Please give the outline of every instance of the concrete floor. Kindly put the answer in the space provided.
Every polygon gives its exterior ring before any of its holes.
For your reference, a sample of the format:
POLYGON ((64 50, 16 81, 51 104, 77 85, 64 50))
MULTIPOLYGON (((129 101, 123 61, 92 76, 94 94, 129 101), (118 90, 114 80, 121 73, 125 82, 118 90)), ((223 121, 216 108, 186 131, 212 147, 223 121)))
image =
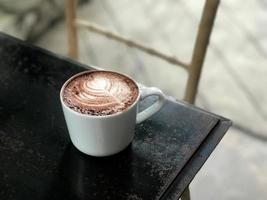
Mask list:
MULTIPOLYGON (((263 200, 267 198, 267 94, 266 90, 267 82, 267 70, 266 66, 267 56, 267 0, 259 1, 223 0, 220 5, 202 75, 196 105, 234 120, 234 125, 224 138, 191 184, 192 199, 242 200, 251 199, 263 200)), ((158 0, 131 1, 127 0, 106 0, 98 1, 94 0, 79 9, 79 17, 89 20, 159 49, 164 52, 175 55, 180 59, 188 62, 190 59, 199 20, 204 1, 184 0, 177 1, 173 0, 162 1, 158 0)), ((186 74, 184 70, 138 51, 84 30, 80 30, 80 61, 87 64, 99 66, 103 68, 120 71, 128 74, 137 80, 149 86, 157 86, 166 93, 182 100, 186 79, 186 74)), ((66 36, 64 23, 60 23, 38 42, 38 45, 64 55, 67 53, 66 36)))

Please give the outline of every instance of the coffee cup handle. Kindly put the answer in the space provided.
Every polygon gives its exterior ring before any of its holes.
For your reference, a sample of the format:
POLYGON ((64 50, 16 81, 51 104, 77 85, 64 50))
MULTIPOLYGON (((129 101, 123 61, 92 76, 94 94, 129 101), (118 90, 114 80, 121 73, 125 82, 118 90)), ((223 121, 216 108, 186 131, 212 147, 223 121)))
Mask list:
POLYGON ((140 101, 144 100, 146 97, 151 96, 158 96, 158 97, 157 101, 150 106, 144 110, 137 114, 136 123, 138 124, 142 122, 160 110, 164 104, 166 98, 165 97, 165 96, 161 90, 157 88, 153 87, 148 87, 150 88, 141 88, 140 91, 140 101))

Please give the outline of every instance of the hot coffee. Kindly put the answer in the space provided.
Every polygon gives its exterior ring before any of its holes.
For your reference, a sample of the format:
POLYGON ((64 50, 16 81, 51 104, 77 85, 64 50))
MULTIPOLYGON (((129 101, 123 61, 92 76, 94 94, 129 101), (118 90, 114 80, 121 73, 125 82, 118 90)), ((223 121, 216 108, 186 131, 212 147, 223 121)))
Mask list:
POLYGON ((114 154, 124 149, 133 140, 135 132, 135 125, 142 122, 160 110, 164 104, 165 96, 159 89, 153 87, 149 88, 143 87, 140 91, 134 80, 116 72, 104 71, 87 71, 73 76, 65 82, 60 91, 60 99, 65 119, 67 125, 71 140, 74 146, 82 152, 94 156, 106 156, 114 154), (147 97, 152 96, 158 96, 157 100, 145 109, 140 112, 138 107, 138 103, 147 97))
POLYGON ((92 72, 83 73, 75 77, 68 82, 63 91, 63 100, 66 105, 73 110, 80 113, 85 114, 97 116, 109 115, 120 112, 126 109, 132 105, 136 100, 139 94, 137 84, 129 78, 121 74, 115 72, 103 71, 90 71, 92 72))

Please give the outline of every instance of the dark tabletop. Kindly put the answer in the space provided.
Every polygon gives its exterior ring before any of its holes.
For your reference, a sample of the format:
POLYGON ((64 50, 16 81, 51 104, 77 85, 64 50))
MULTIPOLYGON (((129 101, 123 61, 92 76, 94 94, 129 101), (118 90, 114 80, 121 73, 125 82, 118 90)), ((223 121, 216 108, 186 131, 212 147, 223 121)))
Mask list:
MULTIPOLYGON (((212 152, 231 124, 229 120, 205 111, 183 102, 168 100, 162 110, 141 124, 136 126, 136 134, 133 142, 128 148, 115 156, 100 158, 92 157, 79 152, 70 142, 59 99, 59 91, 63 83, 71 76, 89 67, 39 48, 27 44, 0 32, 0 199, 117 199, 131 199, 135 200, 144 199, 177 199, 196 174, 212 152)), ((151 104, 154 99, 150 98, 143 102, 141 107, 151 104)))

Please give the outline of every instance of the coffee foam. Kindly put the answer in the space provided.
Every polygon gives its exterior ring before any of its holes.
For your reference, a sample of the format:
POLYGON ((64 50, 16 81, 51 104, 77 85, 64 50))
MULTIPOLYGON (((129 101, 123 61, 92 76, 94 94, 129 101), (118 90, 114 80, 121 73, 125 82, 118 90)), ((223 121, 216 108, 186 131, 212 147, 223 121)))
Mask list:
POLYGON ((114 72, 102 71, 95 71, 79 75, 73 79, 68 83, 64 89, 63 94, 63 100, 67 106, 76 111, 85 114, 102 116, 103 115, 108 115, 123 111, 124 110, 134 103, 138 95, 138 89, 135 83, 130 79, 120 74, 114 72))

